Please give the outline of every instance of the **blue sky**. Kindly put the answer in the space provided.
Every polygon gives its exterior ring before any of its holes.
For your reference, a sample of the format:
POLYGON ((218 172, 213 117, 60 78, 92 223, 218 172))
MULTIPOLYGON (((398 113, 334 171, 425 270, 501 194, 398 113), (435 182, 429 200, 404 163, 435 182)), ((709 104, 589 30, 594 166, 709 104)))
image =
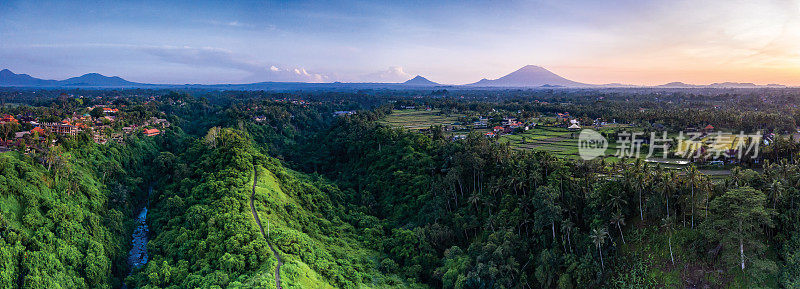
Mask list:
POLYGON ((400 82, 419 74, 437 82, 457 84, 474 82, 484 78, 496 78, 528 64, 541 65, 567 78, 588 83, 612 83, 659 84, 672 81, 703 83, 723 81, 800 84, 800 3, 794 1, 599 1, 364 1, 298 2, 244 1, 223 4, 216 1, 71 1, 4 1, 0 8, 0 67, 42 78, 61 79, 90 72, 119 76, 134 81, 156 83, 234 83, 264 81, 371 81, 400 82))

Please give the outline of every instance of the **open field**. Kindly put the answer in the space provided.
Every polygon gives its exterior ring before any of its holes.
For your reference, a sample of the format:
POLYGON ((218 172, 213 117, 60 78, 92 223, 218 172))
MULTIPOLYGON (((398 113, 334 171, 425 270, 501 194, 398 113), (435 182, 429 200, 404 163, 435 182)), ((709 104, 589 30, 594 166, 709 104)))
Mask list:
MULTIPOLYGON (((522 150, 530 149, 548 151, 559 157, 575 159, 579 158, 578 147, 578 136, 581 131, 572 131, 562 127, 539 126, 526 132, 517 134, 506 134, 499 137, 497 142, 508 143, 512 148, 522 150)), ((396 127, 401 127, 411 130, 417 130, 426 129, 433 125, 451 125, 459 121, 460 115, 445 116, 438 110, 420 110, 410 109, 408 110, 397 110, 379 122, 396 127)), ((681 170, 687 167, 688 163, 681 159, 668 159, 652 158, 651 165, 674 170, 681 170)), ((608 146, 606 150, 604 160, 610 162, 621 161, 616 155, 618 148, 618 143, 614 140, 609 140, 608 146)), ((730 175, 730 170, 722 168, 717 169, 706 168, 701 171, 715 179, 722 179, 730 175)), ((466 130, 452 131, 451 134, 466 134, 470 132, 466 130)), ((619 129, 619 127, 608 127, 600 130, 601 132, 619 129)), ((482 134, 491 130, 489 129, 472 130, 482 134)), ((706 136, 700 141, 707 144, 710 136, 706 136)), ((736 140, 735 136, 724 143, 736 140)), ((677 134, 668 137, 676 138, 677 134)), ((641 152, 646 155, 646 151, 641 152)))
POLYGON ((405 110, 395 110, 384 119, 379 122, 396 127, 403 127, 412 130, 426 129, 433 125, 450 125, 458 121, 458 118, 462 116, 454 114, 447 116, 443 115, 440 110, 428 110, 407 109, 405 110))
MULTIPOLYGON (((498 141, 502 143, 508 143, 512 148, 519 149, 537 149, 551 152, 560 157, 574 158, 578 158, 578 137, 579 131, 571 131, 565 128, 557 127, 547 127, 539 126, 523 133, 511 135, 511 134, 501 136, 498 141)), ((617 150, 616 142, 610 142, 605 154, 608 161, 617 160, 617 158, 612 156, 617 150)))

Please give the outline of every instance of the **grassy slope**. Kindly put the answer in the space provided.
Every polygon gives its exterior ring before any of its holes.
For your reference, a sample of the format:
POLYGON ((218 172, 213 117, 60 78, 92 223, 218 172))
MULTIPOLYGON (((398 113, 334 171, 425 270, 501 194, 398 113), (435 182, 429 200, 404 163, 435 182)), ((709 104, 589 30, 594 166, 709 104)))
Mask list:
POLYGON ((405 282, 378 271, 375 252, 366 248, 358 237, 359 231, 345 221, 351 219, 352 211, 346 209, 336 201, 342 193, 328 181, 286 169, 275 159, 263 156, 237 131, 224 129, 218 138, 218 146, 213 148, 201 142, 196 143, 174 166, 190 168, 180 176, 156 189, 148 216, 154 236, 148 245, 152 260, 128 280, 137 288, 216 288, 276 288, 274 273, 278 263, 260 232, 251 212, 249 202, 252 191, 254 164, 259 173, 254 203, 264 229, 269 231, 269 240, 285 262, 281 268, 281 284, 283 288, 378 288, 382 286, 405 287, 405 282))

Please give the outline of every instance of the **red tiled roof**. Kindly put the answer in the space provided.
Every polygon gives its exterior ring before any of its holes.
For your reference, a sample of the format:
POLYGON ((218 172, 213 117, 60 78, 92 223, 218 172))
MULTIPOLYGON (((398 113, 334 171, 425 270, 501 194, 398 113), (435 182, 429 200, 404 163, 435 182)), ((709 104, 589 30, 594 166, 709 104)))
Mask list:
POLYGON ((3 114, 1 119, 0 117, 0 122, 18 122, 13 115, 4 114, 4 116, 3 114))

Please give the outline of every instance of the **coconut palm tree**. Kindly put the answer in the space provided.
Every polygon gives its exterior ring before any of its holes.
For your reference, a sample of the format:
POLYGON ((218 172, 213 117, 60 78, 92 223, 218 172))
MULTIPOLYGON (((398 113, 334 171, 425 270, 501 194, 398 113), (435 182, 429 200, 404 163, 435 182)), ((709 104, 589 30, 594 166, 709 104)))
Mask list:
POLYGON ((691 190, 691 199, 690 203, 691 207, 691 228, 694 229, 694 222, 695 200, 695 194, 694 196, 695 188, 695 184, 699 176, 699 172, 694 165, 690 165, 686 170, 688 180, 690 184, 691 190))
POLYGON ((662 220, 662 226, 666 231, 668 235, 668 243, 670 254, 671 261, 673 266, 675 266, 673 253, 671 245, 671 239, 673 228, 672 223, 673 223, 671 218, 665 218, 663 219, 662 220))
POLYGON ((621 227, 625 225, 625 221, 623 213, 622 215, 619 211, 613 215, 611 220, 611 224, 617 226, 618 229, 623 243, 624 244, 626 243, 624 237, 621 227))
POLYGON ((561 223, 561 228, 562 234, 564 234, 567 238, 567 240, 569 247, 571 253, 573 250, 571 244, 571 233, 574 229, 574 225, 569 218, 567 219, 561 223))
POLYGON ((605 242, 606 237, 608 236, 608 232, 606 228, 593 228, 590 235, 590 238, 597 248, 599 252, 601 264, 601 269, 605 270, 604 269, 604 264, 602 254, 602 246, 605 242))
POLYGON ((773 202, 773 210, 777 209, 776 208, 776 204, 782 195, 783 191, 783 185, 780 181, 776 180, 772 180, 774 181, 769 185, 768 189, 770 192, 770 197, 772 198, 773 202))
POLYGON ((474 205, 476 216, 478 213, 478 203, 480 202, 480 198, 477 193, 473 192, 470 196, 468 200, 469 203, 473 204, 473 207, 474 205))
POLYGON ((627 201, 625 199, 623 195, 624 191, 614 191, 609 198, 608 205, 615 211, 620 212, 625 205, 627 205, 627 201))

